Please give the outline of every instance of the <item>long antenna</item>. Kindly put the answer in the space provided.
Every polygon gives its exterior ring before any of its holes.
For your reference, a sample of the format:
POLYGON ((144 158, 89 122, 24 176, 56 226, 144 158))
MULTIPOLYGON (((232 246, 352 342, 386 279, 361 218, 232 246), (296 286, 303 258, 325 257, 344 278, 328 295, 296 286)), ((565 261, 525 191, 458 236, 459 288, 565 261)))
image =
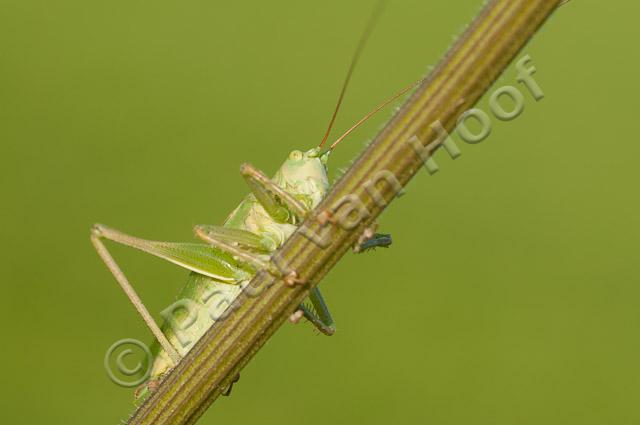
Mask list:
POLYGON ((424 80, 418 80, 410 85, 401 90, 401 91, 385 101, 370 112, 366 115, 350 128, 341 136, 330 146, 330 150, 332 150, 343 140, 352 132, 374 115, 390 103, 397 99, 403 95, 423 81, 424 80))
POLYGON ((385 0, 380 0, 377 4, 372 13, 357 46, 353 56, 338 99, 335 109, 331 118, 327 129, 321 143, 320 143, 319 148, 323 147, 326 142, 327 141, 337 116, 356 65, 367 42, 376 24, 384 9, 385 0))

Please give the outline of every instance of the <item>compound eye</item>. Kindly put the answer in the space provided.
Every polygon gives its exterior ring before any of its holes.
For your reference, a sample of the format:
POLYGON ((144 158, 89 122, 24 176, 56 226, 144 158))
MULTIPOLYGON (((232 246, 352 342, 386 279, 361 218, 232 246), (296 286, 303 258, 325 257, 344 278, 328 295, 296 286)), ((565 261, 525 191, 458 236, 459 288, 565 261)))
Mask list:
POLYGON ((303 154, 301 151, 295 150, 290 153, 289 157, 291 160, 298 161, 302 159, 303 158, 303 154))

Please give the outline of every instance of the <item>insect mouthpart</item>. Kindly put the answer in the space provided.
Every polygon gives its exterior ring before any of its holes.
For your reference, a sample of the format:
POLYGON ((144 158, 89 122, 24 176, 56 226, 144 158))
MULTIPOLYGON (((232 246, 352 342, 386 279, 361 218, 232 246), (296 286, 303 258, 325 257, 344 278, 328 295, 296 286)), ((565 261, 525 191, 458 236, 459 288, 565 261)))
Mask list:
POLYGON ((330 155, 332 151, 330 148, 329 150, 328 150, 320 155, 320 160, 322 164, 326 165, 328 161, 330 155))

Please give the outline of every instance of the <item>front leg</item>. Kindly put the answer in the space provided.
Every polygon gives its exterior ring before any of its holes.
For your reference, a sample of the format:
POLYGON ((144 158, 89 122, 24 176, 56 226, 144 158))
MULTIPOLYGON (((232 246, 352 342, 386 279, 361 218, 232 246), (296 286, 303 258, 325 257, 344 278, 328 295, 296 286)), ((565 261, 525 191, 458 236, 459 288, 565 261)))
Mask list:
POLYGON ((241 174, 245 179, 254 196, 271 216, 277 221, 283 223, 288 221, 290 217, 290 211, 296 216, 301 219, 305 218, 309 211, 306 206, 254 167, 248 164, 241 165, 241 174))

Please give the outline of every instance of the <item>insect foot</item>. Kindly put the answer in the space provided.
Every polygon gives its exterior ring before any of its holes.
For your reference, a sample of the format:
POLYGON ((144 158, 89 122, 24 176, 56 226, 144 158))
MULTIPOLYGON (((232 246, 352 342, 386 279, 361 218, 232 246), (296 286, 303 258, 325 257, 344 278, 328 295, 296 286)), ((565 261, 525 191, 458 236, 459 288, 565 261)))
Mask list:
POLYGON ((300 309, 297 310, 289 316, 289 321, 294 324, 298 324, 303 317, 304 315, 304 311, 300 309))
POLYGON ((376 233, 377 228, 379 224, 375 223, 368 227, 367 227, 359 237, 356 243, 353 247, 353 251, 356 253, 363 252, 363 245, 373 239, 376 233))
POLYGON ((238 373, 234 378, 230 384, 227 389, 222 392, 222 395, 227 397, 230 396, 234 385, 236 383, 240 380, 240 374, 238 373))
POLYGON ((154 392, 158 389, 162 380, 164 374, 159 377, 155 379, 151 379, 145 383, 141 385, 135 389, 134 394, 135 404, 139 405, 154 392))
POLYGON ((316 217, 316 220, 319 224, 323 226, 330 222, 330 223, 335 224, 336 220, 332 211, 325 209, 326 210, 322 210, 316 217))
POLYGON ((294 287, 297 285, 303 285, 307 282, 303 279, 300 279, 297 272, 296 271, 292 271, 288 273, 288 274, 284 276, 283 280, 286 285, 290 287, 294 287))
POLYGON ((392 243, 392 237, 388 234, 384 234, 376 233, 377 227, 377 223, 364 230, 353 247, 353 251, 356 253, 361 253, 366 251, 372 249, 379 247, 388 248, 392 243))

